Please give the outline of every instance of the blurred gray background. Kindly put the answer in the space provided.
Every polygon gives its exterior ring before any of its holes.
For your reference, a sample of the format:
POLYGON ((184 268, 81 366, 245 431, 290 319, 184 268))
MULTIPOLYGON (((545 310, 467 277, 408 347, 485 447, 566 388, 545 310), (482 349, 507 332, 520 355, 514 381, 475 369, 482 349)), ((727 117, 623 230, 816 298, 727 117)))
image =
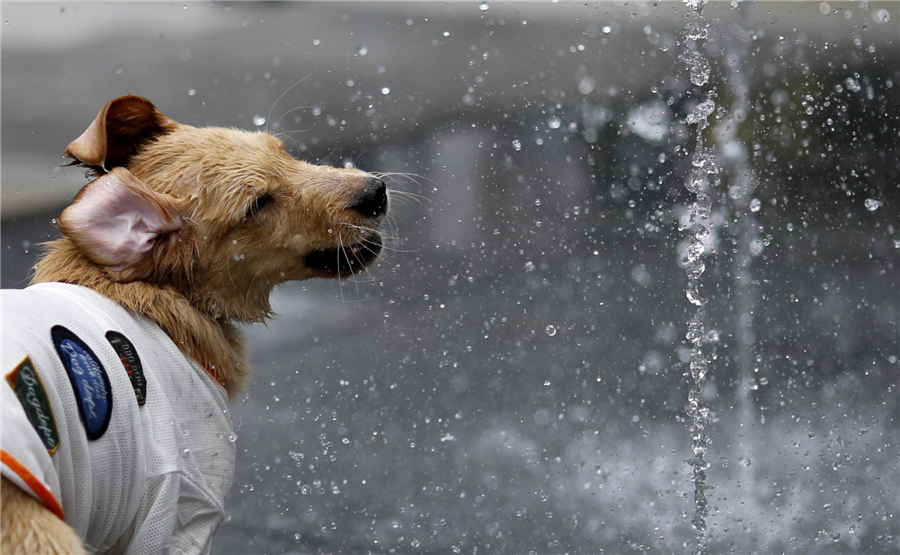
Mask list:
MULTIPOLYGON (((685 461, 691 454, 685 418, 688 308, 679 258, 689 197, 683 186, 694 142, 684 118, 699 101, 683 63, 680 29, 691 19, 682 3, 2 3, 2 286, 25 287, 40 243, 56 235, 50 221, 87 181, 82 170, 60 167, 62 150, 88 126, 105 102, 128 92, 146 97, 179 122, 281 132, 288 149, 302 160, 396 172, 390 187, 418 196, 394 196, 391 249, 378 267, 355 281, 291 283, 274 294, 278 319, 246 330, 257 369, 247 395, 234 405, 239 465, 228 516, 213 545, 216 553, 669 553, 689 550, 693 489, 685 461)), ((900 315, 900 189, 900 63, 898 2, 707 4, 708 49, 718 106, 708 138, 722 169, 723 185, 713 193, 715 229, 701 289, 710 300, 708 345, 715 359, 703 396, 716 414, 709 460, 711 546, 719 553, 898 553, 900 315)))

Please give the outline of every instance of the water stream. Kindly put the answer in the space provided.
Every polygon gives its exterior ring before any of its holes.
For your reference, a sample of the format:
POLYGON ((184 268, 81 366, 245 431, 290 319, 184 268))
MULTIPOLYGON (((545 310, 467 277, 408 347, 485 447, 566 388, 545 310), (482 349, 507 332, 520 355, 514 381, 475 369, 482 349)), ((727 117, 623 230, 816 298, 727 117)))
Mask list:
MULTIPOLYGON (((687 338, 691 345, 689 368, 691 381, 686 412, 690 419, 689 429, 692 440, 693 457, 685 461, 691 466, 694 489, 694 513, 691 521, 697 533, 693 550, 694 555, 706 555, 708 551, 706 518, 709 512, 707 496, 706 471, 710 465, 704 460, 710 440, 707 430, 710 420, 710 410, 701 401, 702 384, 710 369, 709 355, 704 351, 705 329, 705 307, 707 300, 700 293, 701 278, 706 268, 704 259, 710 234, 712 199, 708 191, 716 189, 720 183, 719 169, 713 147, 704 145, 703 132, 710 124, 708 119, 716 110, 714 86, 699 90, 700 101, 686 119, 687 123, 694 127, 696 138, 691 158, 691 170, 684 187, 694 196, 688 223, 684 228, 689 234, 689 246, 681 262, 687 274, 686 297, 696 309, 688 324, 687 338)), ((702 2, 695 0, 685 0, 686 5, 692 9, 694 20, 686 25, 683 32, 683 60, 687 66, 691 83, 697 87, 703 87, 709 82, 710 64, 700 49, 708 38, 707 23, 702 14, 702 2)))

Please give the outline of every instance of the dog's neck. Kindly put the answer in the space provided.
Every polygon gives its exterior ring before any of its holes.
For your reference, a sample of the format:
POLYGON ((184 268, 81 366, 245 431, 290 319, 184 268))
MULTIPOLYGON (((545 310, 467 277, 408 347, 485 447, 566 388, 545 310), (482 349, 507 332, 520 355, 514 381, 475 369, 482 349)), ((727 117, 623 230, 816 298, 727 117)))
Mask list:
POLYGON ((225 387, 230 397, 240 392, 250 369, 241 335, 237 327, 225 320, 219 320, 195 307, 184 294, 173 288, 155 285, 140 281, 121 283, 112 281, 101 268, 85 258, 78 248, 67 237, 47 243, 45 253, 36 266, 32 283, 53 282, 72 283, 90 288, 115 301, 125 308, 144 315, 157 324, 187 356, 207 368, 225 387))

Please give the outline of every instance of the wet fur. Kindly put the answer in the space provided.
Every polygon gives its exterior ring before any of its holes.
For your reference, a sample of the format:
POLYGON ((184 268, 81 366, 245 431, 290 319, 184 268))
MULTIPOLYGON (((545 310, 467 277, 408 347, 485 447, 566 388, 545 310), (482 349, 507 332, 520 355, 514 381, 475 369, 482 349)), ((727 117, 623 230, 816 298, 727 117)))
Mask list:
MULTIPOLYGON (((103 265, 86 250, 78 230, 68 223, 65 210, 59 219, 63 237, 49 243, 36 268, 32 283, 63 282, 87 286, 157 323, 187 356, 213 370, 231 396, 242 390, 250 370, 238 324, 260 322, 273 315, 268 296, 277 283, 316 277, 345 278, 350 275, 306 267, 303 257, 315 251, 359 243, 365 248, 381 218, 366 218, 349 208, 372 176, 359 170, 317 166, 296 160, 286 153, 280 140, 269 134, 222 128, 197 128, 163 117, 150 102, 134 96, 110 101, 86 133, 70 145, 66 153, 101 175, 114 166, 125 168, 165 204, 171 204, 190 225, 176 237, 159 242, 150 258, 123 271, 103 265), (266 208, 248 217, 254 202, 263 197, 271 199, 266 208)), ((73 531, 40 503, 3 478, 1 536, 3 553, 82 553, 84 548, 73 531)))

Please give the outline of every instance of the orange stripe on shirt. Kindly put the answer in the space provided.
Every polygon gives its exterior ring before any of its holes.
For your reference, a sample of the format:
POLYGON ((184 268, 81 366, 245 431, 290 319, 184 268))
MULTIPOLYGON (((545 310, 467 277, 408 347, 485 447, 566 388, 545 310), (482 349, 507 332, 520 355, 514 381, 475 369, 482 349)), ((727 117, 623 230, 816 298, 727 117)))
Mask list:
POLYGON ((0 449, 0 462, 6 465, 18 475, 32 490, 43 504, 60 519, 64 521, 64 513, 60 504, 50 490, 45 487, 43 483, 39 480, 23 465, 14 457, 4 450, 0 449))
POLYGON ((213 367, 202 361, 201 365, 208 374, 220 385, 224 388, 226 387, 224 376, 220 376, 219 372, 213 367))

